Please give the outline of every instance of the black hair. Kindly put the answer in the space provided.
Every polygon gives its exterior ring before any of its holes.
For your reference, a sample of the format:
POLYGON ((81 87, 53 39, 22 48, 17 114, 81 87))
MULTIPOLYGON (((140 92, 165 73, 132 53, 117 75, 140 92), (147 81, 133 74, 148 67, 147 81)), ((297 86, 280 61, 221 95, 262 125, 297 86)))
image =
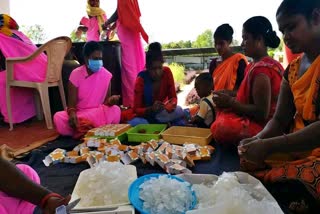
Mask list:
POLYGON ((213 89, 213 79, 210 73, 206 72, 204 73, 202 73, 197 76, 199 77, 196 77, 195 81, 195 85, 200 84, 198 83, 205 84, 210 88, 213 89))
POLYGON ((161 52, 162 51, 162 47, 160 43, 158 42, 154 42, 150 44, 148 48, 148 51, 157 51, 161 52))
POLYGON ((94 41, 88 41, 90 42, 86 42, 83 47, 83 55, 84 57, 88 57, 95 51, 101 51, 102 53, 103 49, 102 47, 98 42, 94 41))
POLYGON ((277 35, 275 31, 274 31, 270 22, 266 17, 260 16, 254 16, 256 17, 252 17, 246 21, 243 25, 244 30, 252 35, 254 39, 257 39, 260 35, 264 40, 265 44, 267 47, 276 48, 278 47, 280 43, 280 39, 277 35))
POLYGON ((318 0, 283 0, 278 9, 276 15, 282 14, 287 15, 298 15, 298 14, 302 15, 308 19, 306 20, 310 20, 312 13, 315 8, 320 8, 320 1, 318 0))
POLYGON ((234 30, 233 29, 229 24, 223 24, 219 26, 216 30, 214 34, 214 39, 216 40, 218 39, 225 40, 231 43, 232 42, 234 30))
POLYGON ((163 64, 164 60, 163 55, 161 50, 162 48, 160 43, 158 42, 154 42, 149 45, 148 50, 146 54, 146 67, 147 69, 151 67, 152 63, 152 62, 157 61, 161 61, 163 64))

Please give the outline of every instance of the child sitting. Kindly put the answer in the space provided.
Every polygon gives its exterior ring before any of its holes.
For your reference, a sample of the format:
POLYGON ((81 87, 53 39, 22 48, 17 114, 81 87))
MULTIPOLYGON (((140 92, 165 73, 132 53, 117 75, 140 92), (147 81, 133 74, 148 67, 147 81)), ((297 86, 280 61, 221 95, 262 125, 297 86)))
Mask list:
POLYGON ((197 114, 191 119, 191 123, 197 126, 198 127, 205 128, 209 128, 215 119, 215 105, 212 100, 212 96, 211 92, 213 89, 213 81, 212 76, 208 73, 202 73, 196 78, 195 83, 195 88, 200 98, 201 98, 199 106, 199 110, 197 114))

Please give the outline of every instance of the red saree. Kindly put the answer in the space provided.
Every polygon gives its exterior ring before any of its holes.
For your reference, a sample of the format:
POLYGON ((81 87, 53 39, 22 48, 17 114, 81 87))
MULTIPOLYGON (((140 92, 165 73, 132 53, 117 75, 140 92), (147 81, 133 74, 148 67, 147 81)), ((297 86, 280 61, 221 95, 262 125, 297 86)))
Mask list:
POLYGON ((239 103, 248 104, 253 103, 252 96, 252 86, 256 76, 260 74, 264 74, 269 77, 272 86, 271 90, 271 106, 269 115, 268 120, 259 123, 246 116, 240 116, 228 110, 221 111, 217 113, 216 121, 212 124, 211 129, 214 138, 218 143, 227 144, 238 144, 240 140, 251 137, 255 135, 262 130, 264 126, 273 115, 275 111, 278 96, 280 89, 280 85, 282 78, 283 72, 283 68, 280 63, 269 57, 265 57, 258 62, 249 64, 246 69, 245 73, 245 77, 239 88, 236 99, 239 103))

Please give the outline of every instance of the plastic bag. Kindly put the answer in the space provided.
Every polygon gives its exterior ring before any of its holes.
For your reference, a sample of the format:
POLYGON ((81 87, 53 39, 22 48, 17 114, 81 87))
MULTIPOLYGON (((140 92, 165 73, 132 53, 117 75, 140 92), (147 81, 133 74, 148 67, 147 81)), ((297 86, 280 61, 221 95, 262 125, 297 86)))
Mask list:
MULTIPOLYGON (((253 177, 247 173, 241 172, 235 172, 226 174, 235 175, 239 184, 235 189, 228 190, 222 191, 218 194, 216 199, 216 203, 213 203, 211 207, 192 210, 187 212, 187 214, 209 214, 215 213, 224 214, 243 213, 241 214, 263 213, 282 214, 283 212, 277 202, 260 181, 253 177), (246 197, 242 196, 246 193, 246 197), (248 197, 251 200, 247 200, 248 197), (239 193, 239 195, 235 194, 239 193)), ((215 175, 187 174, 183 174, 178 176, 193 184, 202 184, 206 185, 218 182, 219 177, 215 175)))

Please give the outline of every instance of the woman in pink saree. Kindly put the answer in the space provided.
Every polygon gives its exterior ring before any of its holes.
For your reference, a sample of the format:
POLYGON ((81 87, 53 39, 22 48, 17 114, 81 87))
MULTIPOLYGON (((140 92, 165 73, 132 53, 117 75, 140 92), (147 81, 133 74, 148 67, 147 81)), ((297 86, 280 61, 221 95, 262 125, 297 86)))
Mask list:
MULTIPOLYGON (((14 57, 25 57, 35 52, 37 48, 22 32, 18 31, 19 26, 17 24, 11 17, 5 14, 0 14, 0 51, 5 58, 14 57)), ((11 97, 12 107, 13 123, 19 123, 31 118, 36 115, 36 112, 34 100, 34 93, 33 89, 21 88, 11 88, 11 97)), ((43 54, 41 54, 31 62, 20 64, 16 64, 14 68, 15 72, 13 77, 17 80, 21 80, 35 82, 41 82, 45 80, 47 60, 47 57, 43 54)), ((6 122, 8 122, 6 95, 6 71, 0 69, 0 111, 6 122)))
POLYGON ((148 36, 144 30, 140 22, 140 18, 141 14, 137 0, 118 0, 116 12, 112 15, 104 25, 105 29, 112 23, 116 21, 117 31, 119 39, 121 43, 121 47, 122 51, 121 57, 122 71, 121 70, 122 85, 123 105, 133 107, 134 97, 134 91, 135 81, 140 71, 144 70, 145 64, 145 52, 142 44, 141 37, 148 43, 148 36))
POLYGON ((96 41, 90 41, 85 44, 83 48, 83 52, 85 60, 85 65, 79 67, 72 71, 69 79, 68 92, 68 107, 66 111, 57 112, 54 116, 54 121, 57 131, 62 135, 73 136, 78 138, 92 127, 98 127, 107 124, 118 124, 120 121, 121 112, 119 107, 115 105, 119 100, 120 96, 116 95, 111 96, 107 96, 110 91, 110 82, 113 75, 103 67, 102 56, 102 47, 96 41))
POLYGON ((108 19, 104 10, 100 8, 100 0, 88 0, 87 3, 87 7, 86 12, 87 10, 88 17, 83 17, 80 22, 80 25, 77 30, 76 34, 79 40, 81 37, 82 32, 86 32, 86 41, 99 41, 100 39, 100 35, 102 31, 102 24, 108 19))
MULTIPOLYGON (((18 31, 19 27, 13 18, 5 14, 0 14, 0 51, 5 58, 12 57, 24 57, 29 55, 36 51, 37 47, 22 33, 18 31)), ((34 92, 32 89, 22 88, 11 88, 11 100, 13 123, 19 123, 36 116, 36 110, 34 100, 34 92)), ((14 68, 14 78, 17 80, 22 80, 34 82, 40 82, 44 81, 46 73, 47 58, 45 54, 41 54, 30 62, 22 64, 16 64, 14 68)), ((8 122, 6 95, 6 71, 0 69, 0 110, 5 122, 8 122)))
POLYGON ((19 164, 15 166, 9 162, 5 160, 0 157, 0 166, 1 170, 0 179, 0 214, 33 214, 36 205, 40 207, 44 214, 55 214, 55 209, 62 205, 67 205, 70 200, 70 196, 65 198, 58 194, 51 191, 40 186, 40 179, 38 175, 32 168, 27 165, 19 164))

